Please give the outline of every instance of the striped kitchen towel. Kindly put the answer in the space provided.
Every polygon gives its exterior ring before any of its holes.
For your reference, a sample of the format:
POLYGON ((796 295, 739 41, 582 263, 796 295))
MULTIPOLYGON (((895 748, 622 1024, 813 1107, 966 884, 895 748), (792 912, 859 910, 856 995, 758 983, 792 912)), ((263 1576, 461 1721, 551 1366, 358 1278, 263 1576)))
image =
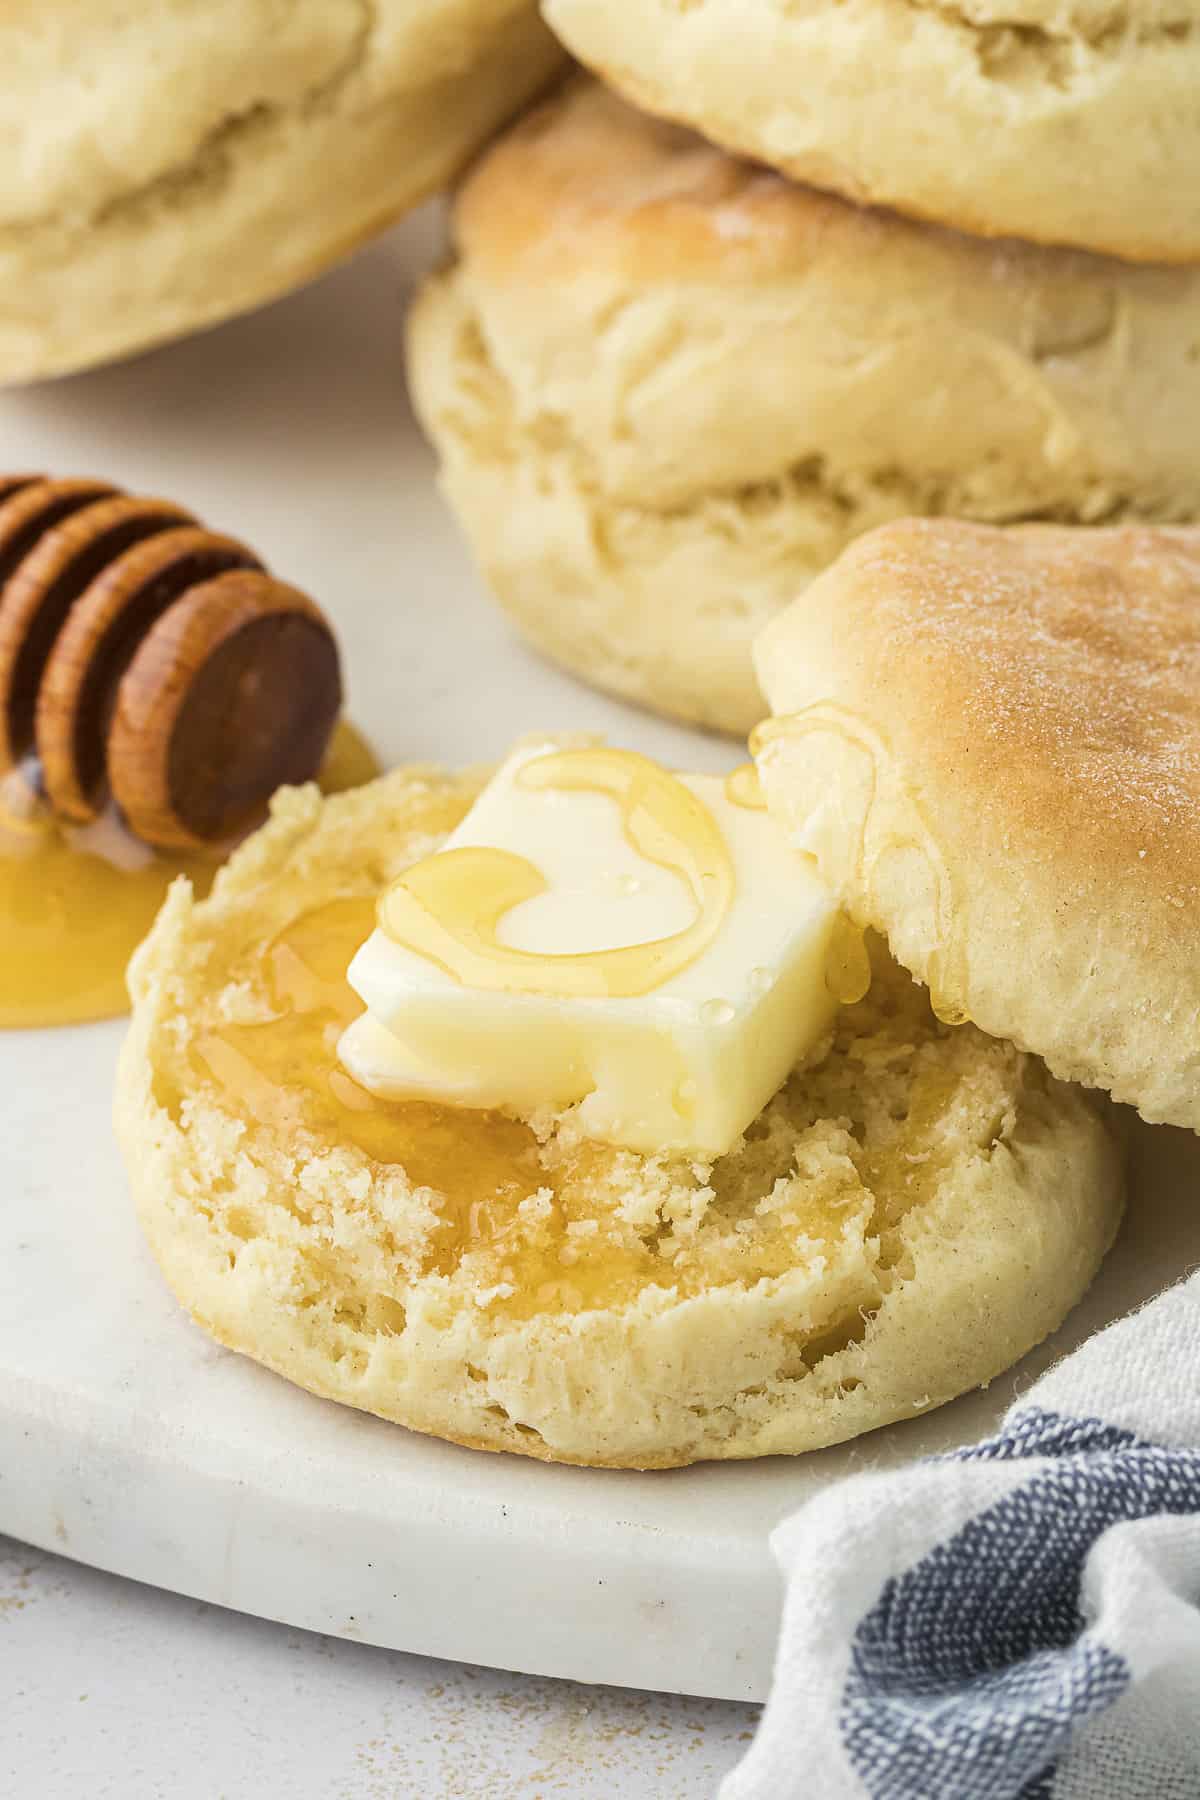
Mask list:
POLYGON ((996 1437, 896 1472, 865 1474, 835 1485, 778 1527, 771 1542, 787 1583, 785 1609, 772 1691, 753 1747, 721 1787, 721 1800, 1183 1800, 1200 1800, 1200 1274, 1087 1342, 1043 1377, 1008 1413, 996 1437))

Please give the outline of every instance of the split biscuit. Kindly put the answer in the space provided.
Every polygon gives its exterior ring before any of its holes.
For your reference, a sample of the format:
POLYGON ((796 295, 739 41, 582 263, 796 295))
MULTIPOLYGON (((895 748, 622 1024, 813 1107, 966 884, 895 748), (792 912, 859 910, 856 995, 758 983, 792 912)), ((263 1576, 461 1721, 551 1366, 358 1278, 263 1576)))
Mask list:
POLYGON ((648 1468, 813 1449, 927 1409, 995 1376, 1056 1327, 1088 1286, 1116 1230, 1121 1208, 1120 1158, 1104 1118, 1087 1097, 1052 1080, 1038 1059, 932 1017, 922 992, 879 948, 869 996, 840 1013, 830 1043, 788 1082, 732 1152, 711 1165, 614 1149, 582 1138, 572 1113, 528 1120, 419 1103, 373 1106, 335 1064, 348 992, 340 976, 381 888, 411 860, 432 852, 472 805, 480 780, 404 769, 350 795, 322 801, 314 787, 282 792, 269 824, 240 850, 199 905, 181 880, 131 968, 134 1013, 117 1084, 117 1127, 144 1230, 178 1299, 211 1335, 315 1392, 462 1444, 568 1462, 648 1468))
POLYGON ((858 542, 759 640, 758 667, 774 713, 787 716, 759 734, 759 765, 771 806, 798 848, 810 853, 856 919, 885 933, 894 955, 928 987, 937 1010, 1041 1055, 1059 1078, 1106 1089, 1153 1121, 1200 1128, 1200 530, 1131 528, 1086 532, 1035 526, 1004 531, 963 523, 912 520, 885 527, 858 542))

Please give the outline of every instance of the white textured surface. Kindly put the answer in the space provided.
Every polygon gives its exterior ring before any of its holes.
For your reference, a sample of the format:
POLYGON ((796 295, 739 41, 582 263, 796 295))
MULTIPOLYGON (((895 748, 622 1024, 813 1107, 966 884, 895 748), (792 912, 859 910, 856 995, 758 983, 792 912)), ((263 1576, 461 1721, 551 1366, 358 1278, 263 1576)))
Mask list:
POLYGON ((615 1800, 711 1800, 719 1778, 745 1749, 757 1712, 747 1706, 510 1675, 391 1652, 269 1624, 154 1590, 0 1539, 0 1790, 8 1800, 615 1800))
MULTIPOLYGON (((1143 1168, 1134 1220, 1092 1294, 1057 1341, 987 1393, 843 1449, 799 1460, 641 1476, 558 1469, 458 1450, 316 1401, 211 1344, 176 1311, 136 1234, 107 1125, 109 1088, 119 1025, 70 1032, 0 1036, 0 1531, 199 1597, 351 1639, 596 1681, 746 1697, 764 1691, 775 1621, 776 1585, 765 1545, 768 1528, 812 1488, 847 1469, 949 1446, 985 1431, 1032 1369, 1200 1259, 1196 1142, 1173 1132, 1138 1133, 1143 1168)), ((0 400, 0 465, 102 473, 183 499, 214 525, 246 536, 282 574, 308 585, 337 615, 347 656, 355 714, 390 760, 495 756, 530 728, 602 728, 630 746, 706 768, 729 766, 732 748, 652 721, 579 688, 525 655, 481 597, 431 483, 429 458, 406 419, 396 353, 400 291, 429 247, 413 226, 339 275, 271 311, 118 369, 0 400)), ((206 1629, 276 1658, 284 1638, 205 1613, 206 1629)), ((299 1745, 310 1726, 303 1688, 290 1703, 299 1745)))

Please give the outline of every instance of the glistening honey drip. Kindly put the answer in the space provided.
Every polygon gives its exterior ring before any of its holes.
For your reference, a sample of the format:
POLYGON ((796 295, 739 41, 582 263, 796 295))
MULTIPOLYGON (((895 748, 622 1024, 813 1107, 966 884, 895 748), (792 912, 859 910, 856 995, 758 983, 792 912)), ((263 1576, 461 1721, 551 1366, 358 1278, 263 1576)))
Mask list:
MULTIPOLYGON (((113 1016, 128 1010, 124 971, 133 950, 146 934, 174 876, 185 872, 200 892, 208 892, 221 856, 157 854, 127 837, 110 817, 80 831, 63 825, 32 794, 18 771, 0 780, 0 1028, 66 1025, 113 1016)), ((372 753, 360 734, 344 721, 337 729, 318 779, 324 791, 331 794, 363 783, 379 771, 372 753)))
MULTIPOLYGON (((783 1274, 818 1241, 837 1242, 845 1226, 847 1197, 842 1175, 827 1193, 774 1193, 793 1173, 797 1133, 829 1103, 804 1083, 777 1103, 789 1110, 787 1128, 755 1127, 752 1147, 705 1170, 684 1159, 663 1182, 663 1213, 631 1220, 617 1202, 630 1184, 620 1173, 629 1153, 542 1132, 503 1114, 421 1101, 387 1101, 371 1096, 348 1076, 337 1060, 338 1037, 361 1006, 343 978, 348 963, 374 920, 375 895, 336 898, 295 918, 269 942, 228 952, 223 977, 261 1017, 256 1022, 230 1024, 218 990, 195 1018, 192 1054, 198 1092, 211 1094, 227 1113, 265 1131, 288 1154, 321 1157, 354 1148, 368 1160, 377 1183, 400 1179, 426 1192, 434 1214, 418 1252, 420 1273, 464 1274, 488 1305, 511 1317, 623 1304, 656 1284, 691 1294, 719 1281, 750 1282, 783 1274), (771 1201, 744 1216, 736 1194, 750 1159, 756 1193, 771 1201)), ((304 1208, 304 1191, 291 1183, 289 1204, 304 1208)))
POLYGON ((725 781, 725 794, 730 803, 748 810, 766 810, 766 802, 757 768, 753 762, 745 762, 730 772, 725 781))
MULTIPOLYGON (((495 1284, 520 1282, 523 1300, 534 1306, 593 1304, 638 1286, 639 1260, 610 1245, 586 1245, 572 1258, 556 1203, 545 1199, 553 1180, 541 1166, 537 1139, 529 1126, 498 1114, 419 1101, 387 1102, 370 1095, 343 1070, 336 1059, 339 1034, 362 1007, 344 979, 349 960, 374 923, 376 898, 341 898, 301 916, 251 958, 252 980, 274 1013, 263 1023, 207 1029, 196 1040, 196 1056, 202 1070, 224 1093, 236 1114, 289 1137, 301 1129, 330 1144, 352 1145, 378 1166, 402 1168, 409 1183, 429 1190, 441 1215, 425 1263, 425 1272, 450 1273, 469 1251, 485 1246, 495 1260, 495 1284)), ((608 1154, 592 1148, 585 1156, 608 1154)))
MULTIPOLYGON (((867 993, 871 980, 871 966, 864 933, 840 912, 833 928, 827 953, 826 982, 830 992, 841 1005, 854 1004, 867 993)), ((734 804, 750 810, 766 810, 767 804, 756 763, 747 762, 734 769, 726 778, 725 787, 726 797, 734 804)), ((760 726, 756 744, 769 741, 770 733, 760 726)))
POLYGON ((734 871, 728 848, 713 815, 681 781, 637 753, 605 748, 557 752, 536 758, 521 770, 518 784, 533 791, 582 791, 609 795, 618 805, 625 837, 638 854, 676 874, 688 888, 696 908, 692 924, 670 936, 626 947, 567 954, 541 955, 504 946, 496 936, 504 914, 547 890, 543 874, 524 857, 490 847, 462 847, 440 852, 411 867, 385 894, 379 908, 379 925, 397 944, 437 964, 462 983, 483 989, 565 996, 628 997, 650 993, 696 960, 718 935, 734 897, 734 871))
POLYGON ((964 939, 952 926, 957 911, 950 874, 935 838, 911 789, 905 784, 904 798, 908 815, 908 828, 883 835, 872 829, 876 790, 885 771, 896 780, 888 747, 873 728, 846 708, 829 703, 816 703, 800 712, 766 719, 750 735, 750 749, 756 759, 777 742, 800 743, 817 731, 834 735, 861 752, 869 763, 870 777, 861 806, 856 857, 862 884, 868 893, 888 859, 907 859, 910 912, 916 908, 914 871, 919 868, 927 899, 927 935, 934 946, 924 973, 934 1014, 945 1024, 960 1025, 971 1019, 965 1001, 969 976, 964 939))
POLYGON ((851 1005, 862 999, 870 988, 872 977, 871 961, 864 932, 843 913, 839 913, 833 927, 827 952, 826 983, 830 992, 840 1005, 851 1005))

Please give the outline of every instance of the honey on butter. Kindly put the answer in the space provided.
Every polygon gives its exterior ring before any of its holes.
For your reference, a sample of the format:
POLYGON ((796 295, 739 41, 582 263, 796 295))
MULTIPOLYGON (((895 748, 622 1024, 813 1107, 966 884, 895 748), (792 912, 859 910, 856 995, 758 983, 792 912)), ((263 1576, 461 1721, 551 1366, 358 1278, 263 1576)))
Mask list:
POLYGON ((721 778, 672 774, 633 752, 594 746, 567 750, 549 745, 522 749, 507 760, 442 850, 405 873, 381 899, 376 927, 350 964, 349 980, 367 1009, 343 1034, 339 1055, 355 1080, 375 1095, 532 1114, 575 1105, 585 1135, 640 1151, 717 1156, 731 1147, 796 1065, 824 1038, 838 999, 826 977, 839 915, 829 893, 753 799, 730 797, 721 778))

